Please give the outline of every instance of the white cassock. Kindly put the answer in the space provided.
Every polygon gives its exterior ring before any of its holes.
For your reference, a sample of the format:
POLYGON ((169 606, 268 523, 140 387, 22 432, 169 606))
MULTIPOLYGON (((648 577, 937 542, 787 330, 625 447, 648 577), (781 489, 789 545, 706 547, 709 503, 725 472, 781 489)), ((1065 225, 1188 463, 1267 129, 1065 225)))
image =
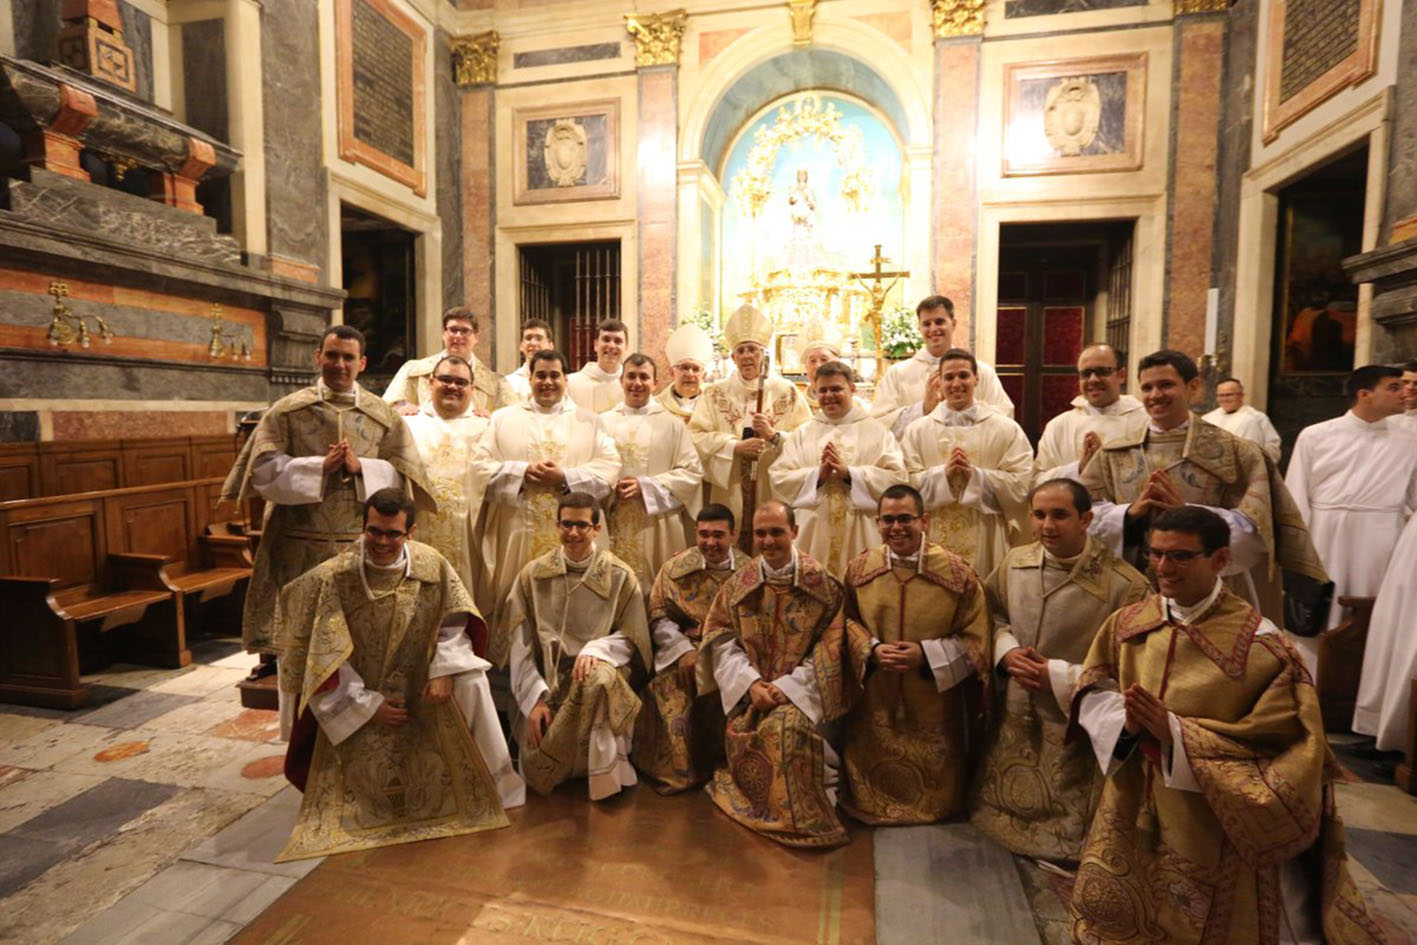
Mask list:
POLYGON ((1038 443, 1034 480, 1035 484, 1058 478, 1076 479, 1079 474, 1078 466, 1083 450, 1083 442, 1088 433, 1096 433, 1104 443, 1136 426, 1146 425, 1147 417, 1143 404, 1131 395, 1122 394, 1115 402, 1102 408, 1093 407, 1081 394, 1072 400, 1072 408, 1048 421, 1038 443))
POLYGON ((621 458, 620 478, 633 477, 639 481, 641 497, 627 501, 620 500, 612 489, 606 504, 610 550, 636 573, 642 594, 648 595, 656 575, 667 560, 690 544, 694 519, 702 505, 702 467, 685 423, 652 398, 644 408, 634 408, 622 403, 600 415, 621 458))
POLYGON ((1203 415, 1203 419, 1239 437, 1254 443, 1274 461, 1278 462, 1281 455, 1281 438, 1269 418, 1262 412, 1246 404, 1229 413, 1222 408, 1217 408, 1203 415))
POLYGON ((1010 525, 1022 530, 1033 469, 1033 454, 1027 438, 1019 424, 989 405, 977 403, 963 411, 952 411, 942 401, 932 413, 911 423, 901 442, 910 481, 920 490, 931 520, 927 537, 966 559, 979 574, 991 574, 1010 547, 1010 525), (973 468, 968 478, 949 483, 944 469, 955 446, 964 450, 973 468))
MULTIPOLYGON (((903 439, 905 430, 923 414, 923 402, 929 377, 938 372, 939 360, 922 348, 912 358, 890 367, 874 392, 871 415, 887 426, 898 439, 903 439)), ((976 402, 988 404, 996 408, 1005 418, 1013 418, 1014 404, 1004 390, 993 367, 980 361, 978 366, 978 382, 975 393, 976 402)))
POLYGON ((1354 731, 1376 736, 1376 749, 1382 751, 1404 750, 1407 743, 1413 677, 1417 674, 1417 633, 1413 630, 1417 612, 1417 514, 1409 520, 1394 550, 1377 596, 1371 619, 1356 707, 1352 726, 1354 731))
POLYGON ((519 400, 525 400, 531 397, 530 377, 527 363, 524 363, 514 371, 504 375, 504 379, 519 400))
POLYGON ((899 444, 883 424, 871 418, 863 405, 856 403, 840 421, 813 418, 786 436, 781 454, 769 471, 772 496, 795 509, 800 532, 795 545, 821 563, 829 573, 840 578, 853 557, 881 543, 874 521, 880 494, 892 484, 909 482, 899 444), (818 474, 822 452, 828 442, 834 443, 850 474, 850 485, 834 479, 819 487, 818 474))
POLYGON ((569 374, 567 378, 567 394, 577 405, 594 413, 601 414, 623 401, 623 391, 620 381, 623 368, 612 374, 602 370, 595 361, 587 363, 580 371, 569 374))
MULTIPOLYGON (((1368 423, 1351 413, 1304 428, 1299 435, 1284 479, 1307 525, 1315 548, 1336 589, 1328 626, 1339 624, 1343 615, 1338 596, 1375 597, 1403 526, 1407 510, 1417 504, 1417 438, 1386 419, 1368 423)), ((1312 675, 1317 670, 1317 638, 1292 637, 1312 675)), ((1368 656, 1381 648, 1370 632, 1364 663, 1364 678, 1383 670, 1370 666, 1368 656)))
POLYGON ((403 418, 411 433, 428 475, 428 482, 438 507, 436 512, 418 514, 417 539, 431 545, 447 558, 481 610, 485 602, 479 595, 479 583, 485 580, 481 551, 475 537, 482 501, 481 485, 472 472, 471 457, 490 420, 469 411, 449 421, 440 417, 431 406, 426 406, 417 414, 403 418))
POLYGON ((678 396, 671 382, 655 395, 655 399, 677 418, 687 426, 688 422, 692 415, 699 397, 685 398, 678 396))
POLYGON ((525 482, 526 469, 531 462, 554 461, 564 470, 566 491, 586 492, 598 500, 604 500, 619 473, 620 463, 613 441, 598 416, 575 405, 568 397, 548 409, 529 401, 495 411, 472 457, 474 477, 484 491, 481 531, 482 558, 487 565, 491 599, 499 610, 520 571, 532 559, 560 546, 556 517, 560 490, 525 482))

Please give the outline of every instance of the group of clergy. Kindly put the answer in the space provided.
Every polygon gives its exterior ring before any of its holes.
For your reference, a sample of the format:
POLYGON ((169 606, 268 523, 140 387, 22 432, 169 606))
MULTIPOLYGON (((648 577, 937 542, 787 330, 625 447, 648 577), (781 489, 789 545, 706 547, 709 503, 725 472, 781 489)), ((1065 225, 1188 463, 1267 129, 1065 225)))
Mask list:
MULTIPOLYGON (((766 370, 773 323, 746 305, 722 327, 734 374, 705 384, 713 343, 700 328, 681 325, 666 345, 672 376, 661 386, 653 358, 630 353, 623 322, 598 325, 594 361, 573 374, 542 320, 523 323, 519 371, 498 378, 473 355, 480 323, 466 307, 445 313, 442 352, 404 365, 381 399, 358 385, 364 338, 334 325, 320 341, 317 384, 275 403, 246 443, 224 491, 232 499, 258 494, 268 504, 242 628, 248 650, 277 655, 288 774, 306 793, 285 857, 302 857, 498 827, 530 787, 544 795, 569 778, 586 777, 591 799, 610 798, 643 775, 662 793, 700 787, 733 820, 786 845, 825 848, 848 842, 841 810, 870 825, 929 823, 963 814, 1013 852, 1077 866, 1073 905, 1079 940, 1255 941, 1382 941, 1347 873, 1331 790, 1335 774, 1309 672, 1283 627, 1280 573, 1329 580, 1306 520, 1343 504, 1292 495, 1264 449, 1191 413, 1203 382, 1188 355, 1164 349, 1139 360, 1139 400, 1122 393, 1125 359, 1103 344, 1081 353, 1078 399, 1044 431, 1036 457, 994 370, 954 344, 952 303, 933 295, 917 307, 923 349, 885 374, 867 406, 832 339, 810 335, 801 351, 809 392, 766 370), (496 713, 500 701, 518 750, 514 763, 496 713)), ((1351 417, 1369 425, 1390 416, 1390 368, 1362 368, 1350 380, 1351 417)), ((1393 442, 1417 461, 1417 431, 1394 425, 1393 442)))

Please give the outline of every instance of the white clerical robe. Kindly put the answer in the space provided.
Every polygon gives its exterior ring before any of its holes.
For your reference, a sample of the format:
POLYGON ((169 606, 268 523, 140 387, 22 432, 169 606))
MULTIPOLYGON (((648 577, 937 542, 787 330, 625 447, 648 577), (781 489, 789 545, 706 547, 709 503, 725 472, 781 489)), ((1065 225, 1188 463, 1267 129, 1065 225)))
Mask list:
POLYGON ((620 380, 623 372, 622 368, 613 373, 606 372, 595 362, 589 362, 579 371, 569 374, 567 380, 567 394, 577 405, 594 413, 601 414, 623 401, 623 392, 620 380))
POLYGON ((518 400, 525 400, 531 397, 530 377, 527 363, 523 362, 517 369, 503 376, 508 385, 518 400))
POLYGON ((697 395, 691 398, 682 397, 677 394, 672 381, 655 395, 655 399, 673 415, 679 419, 687 426, 692 415, 699 398, 697 395))
POLYGON ((565 471, 565 491, 581 491, 603 501, 620 472, 620 461, 613 442, 599 417, 565 399, 552 408, 542 408, 532 400, 494 412, 472 458, 474 478, 485 489, 481 526, 482 557, 488 568, 492 602, 500 609, 521 568, 534 558, 560 546, 556 519, 559 490, 525 482, 526 469, 532 462, 555 461, 565 471))
MULTIPOLYGON (((423 358, 406 361, 399 369, 384 391, 382 398, 389 403, 410 402, 422 408, 432 404, 432 374, 438 363, 448 354, 445 350, 423 358)), ((487 367, 473 354, 467 360, 473 373, 472 409, 485 415, 514 402, 515 395, 501 377, 487 367)))
POLYGON ((1354 731, 1375 736, 1377 750, 1396 751, 1406 749, 1413 679, 1417 674, 1417 633, 1413 630, 1417 616, 1417 514, 1409 519, 1393 552, 1378 592, 1370 623, 1363 668, 1352 727, 1354 731))
POLYGON ((1268 417, 1260 411, 1246 404, 1229 413, 1219 407, 1203 415, 1203 419, 1233 434, 1256 444, 1275 462, 1279 461, 1281 454, 1281 438, 1268 417))
MULTIPOLYGON (((903 439, 906 428, 923 415, 923 402, 929 377, 938 372, 939 360, 922 348, 912 358, 890 367, 876 388, 871 415, 889 427, 898 439, 903 439)), ((979 360, 975 400, 992 406, 1006 418, 1012 418, 1015 406, 1004 390, 993 367, 979 360)))
POLYGON ((480 608, 484 602, 479 593, 479 584, 486 579, 479 546, 475 536, 482 503, 482 484, 472 472, 471 457, 490 420, 469 410, 452 420, 441 418, 431 406, 426 406, 418 414, 404 417, 426 469, 430 487, 438 504, 437 512, 420 514, 416 521, 418 539, 432 546, 446 557, 480 608))
POLYGON ((1078 464, 1082 455, 1084 441, 1088 433, 1096 433, 1103 443, 1135 426, 1146 425, 1147 417, 1142 402, 1124 393, 1111 404, 1101 408, 1093 407, 1081 394, 1072 400, 1072 408, 1048 421, 1038 443, 1034 480, 1035 484, 1058 478, 1076 479, 1079 474, 1078 464))
POLYGON ((881 542, 874 520, 880 494, 892 484, 909 482, 900 448, 890 430, 870 416, 859 402, 840 420, 812 419, 787 436, 781 453, 769 471, 773 497, 795 508, 800 531, 796 545, 821 563, 834 576, 841 577, 851 559, 881 542), (835 479, 819 486, 818 475, 822 452, 828 442, 834 443, 851 476, 849 485, 835 479))
POLYGON ((920 490, 931 519, 928 538, 965 558, 979 574, 991 574, 1009 549, 1011 526, 1022 534, 1033 469, 1033 454, 1027 438, 1019 424, 989 405, 977 403, 963 411, 952 411, 943 401, 929 415, 912 422, 901 440, 905 461, 912 483, 920 490), (946 465, 955 446, 964 450, 973 468, 968 478, 951 483, 946 474, 946 465))
POLYGON ((653 399, 644 408, 634 408, 622 403, 600 415, 621 458, 620 478, 635 477, 640 485, 640 497, 626 501, 618 498, 613 487, 607 501, 607 528, 612 552, 635 571, 642 592, 647 598, 655 577, 666 561, 691 543, 695 517, 702 505, 702 467, 685 424, 653 399))
MULTIPOLYGON (((1417 506, 1417 437, 1390 423, 1391 418, 1368 423, 1349 413, 1305 428, 1300 432, 1284 479, 1310 531, 1317 552, 1336 589, 1328 623, 1331 628, 1342 620, 1343 612, 1338 596, 1375 597, 1403 527, 1407 509, 1417 506)), ((1317 639, 1291 636, 1313 674, 1317 668, 1317 639)), ((1364 679, 1384 674, 1386 667, 1370 664, 1370 657, 1384 648, 1370 632, 1364 663, 1364 679)))

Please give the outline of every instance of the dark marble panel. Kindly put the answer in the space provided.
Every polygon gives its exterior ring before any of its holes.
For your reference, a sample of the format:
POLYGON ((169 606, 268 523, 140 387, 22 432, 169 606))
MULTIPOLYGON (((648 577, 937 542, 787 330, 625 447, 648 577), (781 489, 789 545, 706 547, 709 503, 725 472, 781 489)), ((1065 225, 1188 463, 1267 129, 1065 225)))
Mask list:
POLYGON ((262 66, 266 161, 272 171, 267 177, 268 244, 270 253, 315 264, 327 271, 327 183, 322 165, 320 59, 317 5, 305 0, 264 0, 261 19, 263 59, 262 66))
POLYGON ((154 97, 154 78, 151 17, 133 6, 125 0, 119 0, 118 5, 124 33, 124 41, 133 53, 136 84, 135 94, 144 101, 152 102, 154 97))
POLYGON ((621 53, 621 45, 617 43, 598 43, 515 53, 513 57, 513 67, 519 69, 598 60, 617 59, 621 53))
MULTIPOLYGON (((1126 146, 1126 114, 1128 73, 1124 71, 1085 74, 1099 92, 1100 114, 1096 136, 1080 153, 1080 157, 1122 153, 1126 146)), ((1051 88, 1061 81, 1056 78, 1026 79, 1019 82, 1019 113, 1011 126, 1032 131, 1032 137, 1042 137, 1047 96, 1051 88)), ((1038 145, 1047 147, 1047 138, 1042 138, 1038 145)))
POLYGON ((78 714, 72 719, 87 724, 123 730, 136 728, 151 720, 183 706, 199 700, 198 696, 182 694, 142 691, 132 696, 95 710, 78 714))
POLYGON ((67 857, 74 850, 69 846, 48 841, 41 841, 10 834, 0 835, 0 898, 7 897, 67 857))
POLYGON ((60 16, 60 5, 52 0, 11 0, 16 57, 47 63, 57 59, 58 38, 62 23, 60 16))
POLYGON ((117 778, 111 778, 63 803, 49 809, 12 829, 9 834, 62 845, 77 851, 106 837, 131 820, 170 798, 179 790, 178 786, 117 778))
POLYGON ((1348 855, 1367 868, 1383 886, 1394 893, 1411 895, 1417 892, 1417 836, 1348 827, 1346 831, 1348 855))
MULTIPOLYGON (((1240 200, 1244 175, 1250 163, 1259 0, 1236 0, 1228 12, 1225 44, 1215 171, 1217 191, 1213 236, 1212 268, 1219 291, 1217 330, 1226 340, 1234 338, 1240 200)), ((1212 373, 1206 395, 1208 404, 1214 402, 1213 381, 1230 372, 1226 370, 1212 373)), ((1228 341, 1221 351, 1222 357, 1229 358, 1228 341)))
POLYGON ((0 442, 34 442, 39 440, 39 430, 38 413, 33 411, 0 411, 0 442))
POLYGON ((197 364, 124 363, 117 360, 89 360, 84 356, 0 355, 0 397, 73 398, 124 400, 169 400, 179 393, 182 400, 268 401, 272 397, 266 373, 259 371, 218 370, 197 364))
POLYGON ((1005 17, 1009 18, 1091 11, 1131 6, 1145 6, 1148 0, 1005 0, 1005 17))
POLYGON ((435 161, 437 184, 437 206, 442 228, 442 258, 443 308, 464 304, 462 228, 462 188, 460 171, 462 162, 462 95, 453 78, 449 34, 439 30, 434 45, 434 83, 435 161))
MULTIPOLYGON (((115 334, 122 337, 172 341, 206 346, 211 340, 211 324, 206 319, 157 310, 70 298, 66 303, 75 316, 103 316, 115 334)), ((54 299, 50 296, 0 289, 0 311, 5 311, 5 321, 14 326, 45 327, 51 322, 54 299)), ((238 340, 252 341, 251 332, 233 321, 227 325, 238 340)), ((102 343, 95 340, 93 350, 99 350, 102 343)))
POLYGON ((226 83, 225 23, 221 18, 183 24, 180 30, 183 54, 183 85, 187 123, 221 141, 229 143, 228 97, 226 83))

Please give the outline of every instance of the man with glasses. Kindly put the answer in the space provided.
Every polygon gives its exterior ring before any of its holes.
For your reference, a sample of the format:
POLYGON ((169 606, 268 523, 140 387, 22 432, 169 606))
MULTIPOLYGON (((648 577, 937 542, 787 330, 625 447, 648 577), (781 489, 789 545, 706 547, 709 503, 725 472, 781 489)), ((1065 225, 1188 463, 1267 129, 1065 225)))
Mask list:
POLYGON ((710 504, 697 513, 694 545, 670 558, 658 572, 649 595, 648 616, 654 651, 654 679, 640 694, 645 703, 636 723, 631 760, 660 793, 669 794, 698 786, 713 772, 712 759, 722 753, 724 716, 712 699, 697 700, 695 665, 708 611, 719 589, 738 570, 750 564, 751 559, 736 548, 737 534, 733 513, 724 505, 710 504))
POLYGON ((908 485, 895 484, 882 492, 875 521, 883 544, 854 558, 847 569, 844 610, 847 622, 848 690, 862 687, 861 695, 845 719, 842 746, 845 791, 841 805, 855 817, 869 824, 924 824, 941 820, 964 810, 969 773, 970 718, 979 707, 977 687, 969 699, 965 682, 985 680, 989 662, 990 628, 983 590, 976 574, 963 559, 926 539, 928 520, 920 493, 908 485))
POLYGON ((1270 420, 1264 413, 1245 403, 1245 393, 1242 383, 1236 378, 1228 377, 1220 380, 1216 386, 1217 408, 1203 415, 1203 419, 1241 438, 1256 444, 1274 462, 1279 462, 1281 455, 1281 439, 1270 420))
POLYGON ((1038 442, 1034 479, 1035 483, 1060 478, 1078 478, 1080 472, 1106 441, 1146 422, 1146 415, 1141 401, 1120 391, 1126 380, 1125 359, 1110 345, 1100 344, 1084 348, 1077 363, 1079 395, 1073 399, 1071 409, 1049 420, 1038 442))
POLYGON ((666 342, 666 354, 670 367, 670 382, 656 396, 656 400, 673 415, 687 425, 693 413, 714 356, 713 345, 707 333, 698 325, 685 322, 672 332, 666 342))
POLYGON ((539 318, 528 318, 521 323, 518 350, 523 359, 522 364, 514 371, 503 377, 519 400, 525 400, 531 398, 531 389, 529 369, 531 356, 541 350, 553 348, 552 329, 548 322, 539 318))
POLYGON ((1113 611, 1146 598, 1150 589, 1143 575, 1086 532, 1092 517, 1089 493, 1073 479, 1053 479, 1037 485, 1029 496, 1034 543, 1012 549, 984 584, 995 629, 991 660, 1000 692, 994 700, 982 769, 974 785, 971 822, 1014 854, 1054 861, 1076 862, 1103 780, 1084 743, 1064 744, 1074 687, 1096 631, 1113 611))
POLYGON ((638 780, 628 758, 635 719, 642 706, 630 685, 631 674, 642 679, 652 660, 643 599, 632 570, 611 553, 594 547, 601 528, 599 502, 588 493, 572 492, 557 501, 558 548, 530 561, 519 573, 509 595, 503 621, 497 626, 489 656, 499 666, 509 663, 515 707, 511 728, 520 745, 519 765, 528 785, 544 796, 568 778, 586 776, 591 800, 608 798, 638 780))
POLYGON ((626 325, 618 319, 606 319, 598 324, 594 344, 596 360, 585 364, 582 369, 569 375, 567 383, 568 396, 580 407, 598 414, 608 411, 623 399, 621 384, 622 362, 628 346, 628 330, 626 325))
POLYGON ((1072 896, 1073 934, 1076 940, 1197 942, 1379 943, 1385 941, 1348 872, 1332 788, 1339 768, 1328 747, 1317 697, 1302 661, 1273 623, 1225 587, 1220 578, 1230 564, 1232 527, 1214 512, 1195 506, 1175 506, 1151 519, 1145 548, 1160 591, 1109 616, 1091 644, 1073 701, 1072 722, 1087 734, 1106 783, 1083 847, 1072 896))
POLYGON ((513 769, 485 675, 491 664, 475 655, 472 638, 485 634, 483 621, 448 561, 430 546, 409 539, 415 527, 415 506, 400 489, 383 489, 363 503, 363 536, 353 547, 294 580, 281 594, 277 625, 283 648, 280 669, 282 731, 288 742, 286 776, 305 793, 296 826, 278 861, 326 855, 508 826, 504 808, 524 804, 524 785, 513 769))
POLYGON ((442 334, 443 350, 427 357, 407 361, 400 367, 384 392, 383 399, 405 415, 414 415, 432 400, 431 379, 435 365, 445 356, 454 355, 466 361, 473 368, 474 382, 471 407, 479 416, 487 417, 495 410, 514 402, 517 397, 505 380, 483 364, 474 353, 480 331, 478 317, 472 308, 464 306, 447 309, 442 318, 442 334))

